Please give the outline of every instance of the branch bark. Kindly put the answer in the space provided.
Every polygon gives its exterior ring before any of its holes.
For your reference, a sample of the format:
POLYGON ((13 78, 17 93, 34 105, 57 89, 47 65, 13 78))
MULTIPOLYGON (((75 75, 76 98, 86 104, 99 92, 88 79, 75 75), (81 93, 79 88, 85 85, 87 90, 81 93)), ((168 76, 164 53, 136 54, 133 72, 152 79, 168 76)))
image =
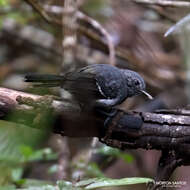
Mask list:
MULTIPOLYGON (((52 101, 52 107, 57 116, 51 132, 66 136, 73 137, 98 137, 100 141, 110 146, 119 148, 123 150, 128 149, 135 149, 142 148, 147 150, 152 149, 161 150, 162 154, 158 166, 157 173, 155 178, 157 181, 162 180, 168 180, 176 167, 183 165, 190 165, 189 156, 190 158, 190 111, 187 109, 168 110, 162 110, 153 113, 130 111, 125 112, 121 110, 115 109, 108 113, 101 110, 86 113, 77 111, 73 106, 69 106, 62 102, 58 101, 52 101)), ((19 97, 31 98, 35 101, 42 97, 39 96, 4 88, 0 88, 0 119, 11 111, 19 107, 18 101, 19 97)), ((46 130, 44 127, 40 130, 46 130)), ((156 188, 154 185, 152 189, 156 188)))
MULTIPOLYGON (((186 155, 190 155, 190 119, 189 115, 190 111, 187 109, 179 109, 165 110, 161 110, 155 113, 131 111, 125 112, 121 110, 115 109, 111 117, 110 113, 98 112, 93 111, 90 113, 78 112, 77 107, 70 103, 55 100, 51 103, 54 110, 58 114, 56 126, 56 132, 67 136, 78 137, 90 137, 94 136, 98 137, 107 144, 123 149, 129 148, 135 149, 140 148, 161 150, 166 149, 177 150, 181 153, 185 153, 186 155), (82 128, 76 132, 76 123, 79 128, 80 124, 82 128), (109 138, 105 139, 105 138, 109 130, 109 138), (111 139, 113 142, 109 143, 111 139), (69 130, 67 127, 69 124, 69 130)), ((0 111, 7 110, 11 110, 19 106, 18 101, 19 97, 31 98, 36 102, 41 96, 4 88, 0 88, 0 111)))

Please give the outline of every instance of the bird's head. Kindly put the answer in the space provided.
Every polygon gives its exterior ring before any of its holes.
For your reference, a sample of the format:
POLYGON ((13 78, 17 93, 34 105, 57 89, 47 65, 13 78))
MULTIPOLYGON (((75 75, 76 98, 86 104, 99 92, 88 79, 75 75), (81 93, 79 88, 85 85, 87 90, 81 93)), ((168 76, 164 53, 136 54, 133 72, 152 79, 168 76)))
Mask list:
POLYGON ((146 87, 146 85, 144 79, 136 72, 130 70, 126 70, 122 69, 122 71, 124 74, 125 79, 127 86, 127 92, 129 96, 130 98, 130 96, 134 96, 142 93, 146 95, 149 99, 153 99, 153 98, 150 94, 145 91, 146 87))

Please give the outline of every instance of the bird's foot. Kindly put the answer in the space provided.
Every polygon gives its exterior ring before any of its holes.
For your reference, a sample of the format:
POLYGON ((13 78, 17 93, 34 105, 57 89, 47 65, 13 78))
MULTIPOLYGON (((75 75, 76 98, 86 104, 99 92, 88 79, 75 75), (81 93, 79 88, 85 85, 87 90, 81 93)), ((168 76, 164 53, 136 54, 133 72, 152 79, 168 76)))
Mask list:
POLYGON ((104 125, 105 128, 107 128, 109 123, 112 118, 116 115, 117 111, 115 108, 105 107, 101 108, 103 107, 97 107, 95 108, 96 114, 97 112, 99 116, 100 114, 100 116, 105 118, 104 125))

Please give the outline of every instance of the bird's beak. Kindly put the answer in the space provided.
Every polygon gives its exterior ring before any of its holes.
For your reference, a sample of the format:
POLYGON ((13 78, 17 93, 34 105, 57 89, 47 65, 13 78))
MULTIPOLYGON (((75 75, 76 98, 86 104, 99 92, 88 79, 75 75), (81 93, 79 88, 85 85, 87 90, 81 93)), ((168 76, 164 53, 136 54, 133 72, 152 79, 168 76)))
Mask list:
POLYGON ((150 95, 150 94, 143 90, 140 91, 145 95, 151 100, 154 98, 150 95))

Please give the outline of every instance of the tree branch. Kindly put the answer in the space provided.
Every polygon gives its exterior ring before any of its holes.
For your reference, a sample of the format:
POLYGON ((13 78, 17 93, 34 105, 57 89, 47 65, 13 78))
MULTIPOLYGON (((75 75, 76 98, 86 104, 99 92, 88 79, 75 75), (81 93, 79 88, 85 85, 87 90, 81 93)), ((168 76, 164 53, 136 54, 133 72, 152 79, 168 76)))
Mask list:
MULTIPOLYGON (((121 110, 116 109, 112 118, 108 116, 109 113, 104 114, 95 112, 87 113, 80 112, 76 111, 76 107, 71 104, 54 100, 52 106, 56 112, 59 116, 58 118, 59 122, 56 123, 56 133, 63 134, 67 136, 77 137, 86 136, 84 137, 96 136, 100 138, 103 142, 112 146, 115 146, 121 149, 135 149, 139 148, 150 149, 154 149, 161 150, 166 149, 177 150, 180 154, 185 153, 186 155, 190 155, 190 119, 188 115, 189 111, 184 109, 178 109, 176 110, 172 109, 170 114, 170 110, 162 110, 157 113, 141 112, 137 112, 131 111, 125 112, 121 110), (76 126, 75 124, 83 126, 76 134, 76 126), (109 135, 106 140, 105 137, 109 130, 109 135), (106 126, 104 126, 105 119, 107 119, 106 126), (86 126, 86 121, 89 121, 88 126, 86 126), (88 130, 92 128, 92 131, 88 130)), ((13 90, 5 88, 0 88, 0 101, 1 109, 6 108, 5 110, 12 109, 18 105, 18 97, 32 98, 34 101, 42 97, 23 92, 13 90)))
MULTIPOLYGON (((147 150, 150 149, 162 150, 162 155, 158 167, 156 178, 156 180, 168 180, 175 168, 182 165, 190 165, 189 157, 190 155, 190 125, 189 110, 182 109, 172 110, 161 110, 157 113, 141 112, 129 111, 125 112, 121 110, 115 109, 110 113, 106 113, 100 110, 86 113, 77 111, 73 106, 69 106, 62 102, 58 101, 53 101, 52 106, 56 115, 54 125, 52 129, 52 132, 66 136, 73 137, 98 137, 100 141, 110 146, 119 148, 123 150, 128 149, 135 149, 142 148, 147 150)), ((18 107, 18 97, 31 98, 35 101, 42 97, 39 96, 4 88, 0 88, 0 117, 4 116, 18 107)), ((41 130, 45 130, 43 127, 41 130)))

